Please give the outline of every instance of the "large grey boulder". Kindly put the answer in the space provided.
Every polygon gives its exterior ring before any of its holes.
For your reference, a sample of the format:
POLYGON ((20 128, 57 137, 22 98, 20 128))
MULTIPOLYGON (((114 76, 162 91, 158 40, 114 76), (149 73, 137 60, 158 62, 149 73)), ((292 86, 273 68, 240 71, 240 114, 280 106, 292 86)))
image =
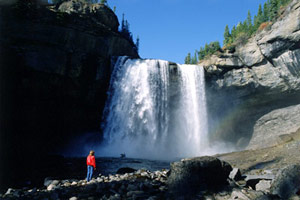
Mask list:
POLYGON ((275 178, 272 182, 270 190, 271 194, 280 196, 283 199, 287 199, 292 196, 296 194, 299 191, 300 187, 300 178, 299 174, 300 170, 300 165, 298 164, 294 164, 296 165, 290 165, 284 168, 278 172, 275 178))
POLYGON ((182 195, 189 194, 193 194, 205 190, 216 189, 227 184, 227 179, 232 168, 228 163, 220 160, 214 157, 204 156, 206 157, 199 157, 181 160, 180 162, 175 162, 171 164, 170 175, 168 179, 168 185, 171 192, 182 195))

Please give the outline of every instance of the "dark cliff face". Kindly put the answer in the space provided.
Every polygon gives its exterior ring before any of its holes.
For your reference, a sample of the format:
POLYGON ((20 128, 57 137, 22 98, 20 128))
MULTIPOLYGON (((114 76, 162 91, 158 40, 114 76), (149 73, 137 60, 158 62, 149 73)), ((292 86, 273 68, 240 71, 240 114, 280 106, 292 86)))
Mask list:
MULTIPOLYGON (((219 140, 224 140, 231 143, 240 149, 252 146, 256 143, 256 148, 270 146, 276 144, 268 140, 262 140, 263 136, 267 138, 277 135, 291 134, 288 123, 283 123, 284 120, 275 120, 280 118, 292 119, 293 112, 290 116, 286 116, 292 109, 287 112, 282 110, 272 117, 263 117, 274 110, 281 109, 294 105, 300 104, 300 5, 299 1, 293 0, 286 8, 278 19, 271 26, 252 37, 245 45, 237 47, 235 53, 223 53, 217 56, 213 56, 201 63, 206 69, 208 107, 210 115, 210 129, 212 141, 219 140), (270 130, 268 123, 273 120, 272 124, 281 123, 277 126, 286 126, 286 131, 279 129, 270 130), (259 120, 262 116, 264 120, 259 120), (254 139, 255 142, 250 142, 254 139)), ((293 127, 293 131, 297 130, 297 127, 293 127)), ((299 109, 296 105, 295 109, 299 109)), ((298 110, 294 110, 297 114, 298 110)))
MULTIPOLYGON (((44 155, 55 153, 63 147, 75 136, 89 132, 99 132, 98 137, 94 141, 101 139, 100 124, 110 78, 112 56, 128 55, 134 57, 139 57, 133 43, 122 37, 118 32, 119 22, 114 13, 106 6, 99 4, 89 5, 74 0, 58 6, 39 5, 33 2, 29 3, 19 3, 11 5, 1 5, 0 10, 0 52, 1 64, 0 79, 1 95, 0 99, 1 107, 1 146, 1 171, 8 174, 1 173, 1 181, 11 176, 22 166, 29 169, 38 167, 35 163, 43 163, 44 155), (10 171, 8 166, 16 166, 10 171)), ((23 168, 23 177, 32 176, 32 174, 27 174, 23 168)))

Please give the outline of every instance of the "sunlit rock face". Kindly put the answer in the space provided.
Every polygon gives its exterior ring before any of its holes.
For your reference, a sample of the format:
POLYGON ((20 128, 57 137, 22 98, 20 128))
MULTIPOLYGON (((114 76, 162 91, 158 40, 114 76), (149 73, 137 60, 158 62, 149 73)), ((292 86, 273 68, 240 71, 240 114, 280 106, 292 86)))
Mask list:
MULTIPOLYGON (((218 56, 214 56, 200 63, 206 68, 208 109, 210 125, 211 140, 227 140, 230 144, 240 148, 245 148, 251 140, 253 132, 254 126, 259 118, 275 109, 282 108, 292 105, 300 104, 300 2, 295 0, 287 6, 286 10, 282 13, 280 18, 268 28, 260 32, 253 37, 244 45, 237 47, 235 53, 224 53, 218 56)), ((298 110, 290 110, 291 115, 298 110)), ((265 134, 263 131, 255 134, 265 134)), ((284 121, 281 126, 285 126, 284 121)))
POLYGON ((295 106, 291 106, 284 108, 273 110, 272 112, 268 113, 257 120, 254 127, 253 134, 252 138, 247 148, 250 149, 254 149, 263 147, 264 148, 276 145, 293 140, 299 139, 300 129, 300 104, 295 106))

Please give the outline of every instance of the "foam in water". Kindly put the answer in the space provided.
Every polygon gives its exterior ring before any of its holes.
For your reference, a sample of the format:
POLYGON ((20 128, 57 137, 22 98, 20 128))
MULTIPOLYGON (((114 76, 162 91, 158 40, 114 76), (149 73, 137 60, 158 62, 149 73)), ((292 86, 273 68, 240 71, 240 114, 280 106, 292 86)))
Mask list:
POLYGON ((184 157, 204 155, 208 146, 207 135, 207 125, 204 72, 202 67, 194 65, 169 65, 169 62, 160 60, 153 60, 129 59, 126 57, 120 57, 115 65, 109 90, 109 94, 104 113, 105 118, 102 126, 104 133, 104 143, 100 154, 107 156, 115 156, 124 153, 131 157, 149 158, 156 159, 172 159, 178 157, 184 157))

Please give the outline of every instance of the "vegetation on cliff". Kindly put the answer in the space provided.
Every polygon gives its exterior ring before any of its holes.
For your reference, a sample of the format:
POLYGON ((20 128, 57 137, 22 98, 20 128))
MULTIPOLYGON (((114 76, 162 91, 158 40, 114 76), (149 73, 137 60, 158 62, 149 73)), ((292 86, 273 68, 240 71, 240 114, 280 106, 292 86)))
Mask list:
POLYGON ((228 25, 226 25, 224 33, 223 47, 222 49, 218 46, 218 42, 212 42, 208 44, 205 44, 205 47, 200 47, 200 51, 196 50, 194 58, 190 58, 191 54, 189 52, 185 59, 185 64, 195 64, 199 61, 204 59, 204 58, 213 54, 219 51, 227 50, 233 52, 236 46, 244 44, 248 41, 248 39, 258 31, 260 31, 268 27, 279 17, 281 12, 284 8, 291 0, 269 0, 264 3, 263 8, 260 3, 257 14, 252 18, 250 11, 248 11, 247 18, 242 22, 238 22, 237 26, 233 26, 231 30, 228 25))

